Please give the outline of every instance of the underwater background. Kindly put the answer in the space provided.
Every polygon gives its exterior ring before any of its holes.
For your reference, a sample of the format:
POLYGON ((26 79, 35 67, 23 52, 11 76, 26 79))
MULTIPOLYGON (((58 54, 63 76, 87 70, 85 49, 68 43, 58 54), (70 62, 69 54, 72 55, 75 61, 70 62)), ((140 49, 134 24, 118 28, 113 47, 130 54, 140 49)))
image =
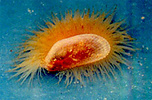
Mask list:
POLYGON ((0 100, 152 100, 152 38, 152 0, 0 0, 0 100), (85 9, 95 10, 95 11, 103 9, 103 11, 107 11, 111 10, 115 6, 117 6, 115 20, 118 20, 126 18, 126 24, 130 27, 129 34, 137 40, 135 45, 138 49, 133 55, 131 61, 131 67, 128 67, 122 64, 122 69, 123 75, 121 75, 120 71, 116 69, 117 74, 117 80, 112 79, 108 79, 104 82, 97 80, 93 82, 86 82, 84 87, 78 83, 73 83, 67 87, 66 86, 63 81, 59 84, 55 84, 58 82, 58 78, 53 75, 44 75, 42 79, 38 80, 37 77, 34 79, 33 86, 28 87, 28 82, 26 82, 22 85, 20 85, 20 82, 16 82, 19 77, 14 78, 9 80, 9 79, 14 73, 5 72, 12 68, 12 60, 15 56, 16 47, 18 43, 22 42, 24 34, 28 33, 31 34, 26 30, 38 30, 38 25, 44 25, 44 20, 48 19, 49 16, 51 16, 51 12, 53 12, 58 16, 59 13, 65 14, 65 11, 72 10, 80 9, 80 13, 85 9))

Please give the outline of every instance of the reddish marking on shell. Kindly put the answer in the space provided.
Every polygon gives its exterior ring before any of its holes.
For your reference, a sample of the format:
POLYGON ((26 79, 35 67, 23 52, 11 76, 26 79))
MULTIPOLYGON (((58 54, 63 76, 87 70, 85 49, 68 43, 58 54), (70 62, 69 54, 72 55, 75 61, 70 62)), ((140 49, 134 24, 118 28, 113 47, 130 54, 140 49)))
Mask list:
POLYGON ((66 55, 63 57, 55 58, 55 60, 50 62, 49 65, 53 66, 51 67, 48 66, 47 69, 48 67, 48 71, 59 71, 69 69, 71 69, 71 66, 75 64, 80 62, 81 61, 82 61, 87 58, 91 56, 91 55, 95 50, 92 48, 88 48, 85 44, 81 45, 83 44, 77 44, 76 46, 76 43, 73 47, 72 51, 67 51, 66 55))

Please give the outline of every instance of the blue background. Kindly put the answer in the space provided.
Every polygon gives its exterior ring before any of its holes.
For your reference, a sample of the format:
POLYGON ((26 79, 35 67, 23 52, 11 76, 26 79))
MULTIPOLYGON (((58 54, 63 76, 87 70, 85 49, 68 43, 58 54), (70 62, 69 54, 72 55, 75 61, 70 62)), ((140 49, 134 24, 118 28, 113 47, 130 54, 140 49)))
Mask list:
POLYGON ((152 100, 152 64, 152 20, 152 0, 0 0, 0 100, 152 100), (78 83, 74 83, 66 88, 64 82, 61 82, 58 86, 58 79, 52 75, 47 75, 43 77, 40 81, 37 78, 33 83, 34 85, 30 87, 26 84, 20 85, 20 83, 15 81, 19 78, 17 77, 10 80, 8 78, 14 74, 10 73, 4 72, 11 69, 12 61, 13 57, 14 59, 14 54, 17 49, 15 44, 22 42, 23 36, 21 36, 28 32, 25 30, 36 30, 38 29, 37 25, 43 25, 46 18, 50 16, 52 11, 57 14, 60 12, 63 14, 68 9, 74 10, 77 9, 83 10, 89 8, 97 10, 103 9, 104 10, 108 10, 115 6, 113 5, 117 5, 117 10, 115 19, 121 19, 126 18, 126 22, 132 29, 128 32, 131 36, 136 38, 137 43, 136 45, 139 49, 132 58, 131 65, 134 69, 129 69, 123 65, 122 66, 123 77, 117 69, 118 75, 117 81, 112 80, 108 80, 104 82, 97 80, 94 82, 90 82, 86 83, 84 87, 78 83), (144 19, 141 18, 144 17, 144 19))

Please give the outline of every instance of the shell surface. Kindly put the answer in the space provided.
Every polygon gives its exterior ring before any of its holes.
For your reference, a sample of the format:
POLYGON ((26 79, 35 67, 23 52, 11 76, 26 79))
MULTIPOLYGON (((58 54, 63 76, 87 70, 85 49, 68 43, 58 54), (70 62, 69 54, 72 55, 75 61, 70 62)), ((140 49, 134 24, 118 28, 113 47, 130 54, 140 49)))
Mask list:
POLYGON ((57 42, 53 45, 45 59, 45 60, 47 64, 46 69, 48 69, 50 71, 59 71, 69 69, 76 67, 78 67, 82 65, 85 65, 93 63, 98 61, 106 57, 110 51, 110 46, 107 40, 100 36, 93 34, 81 34, 83 35, 78 35, 68 38, 61 40, 57 42))

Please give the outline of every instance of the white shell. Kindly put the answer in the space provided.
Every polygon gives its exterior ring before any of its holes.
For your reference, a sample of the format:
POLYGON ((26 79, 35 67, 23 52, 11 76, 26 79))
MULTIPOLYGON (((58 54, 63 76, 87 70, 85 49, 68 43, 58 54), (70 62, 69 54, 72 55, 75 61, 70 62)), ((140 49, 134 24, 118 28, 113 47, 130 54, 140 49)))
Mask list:
MULTIPOLYGON (((48 65, 50 63, 48 62, 55 60, 54 58, 66 55, 67 51, 69 52, 75 49, 79 50, 79 48, 76 48, 72 47, 78 43, 80 48, 81 45, 87 47, 85 48, 90 48, 94 50, 94 51, 89 53, 91 53, 91 56, 85 59, 84 59, 78 63, 73 65, 73 67, 78 66, 84 65, 96 62, 104 58, 109 54, 110 50, 110 45, 107 40, 100 36, 93 34, 80 34, 82 35, 78 35, 64 39, 61 40, 55 43, 52 47, 48 53, 48 54, 45 59, 45 61, 48 65)), ((76 58, 75 60, 77 60, 76 58)))

